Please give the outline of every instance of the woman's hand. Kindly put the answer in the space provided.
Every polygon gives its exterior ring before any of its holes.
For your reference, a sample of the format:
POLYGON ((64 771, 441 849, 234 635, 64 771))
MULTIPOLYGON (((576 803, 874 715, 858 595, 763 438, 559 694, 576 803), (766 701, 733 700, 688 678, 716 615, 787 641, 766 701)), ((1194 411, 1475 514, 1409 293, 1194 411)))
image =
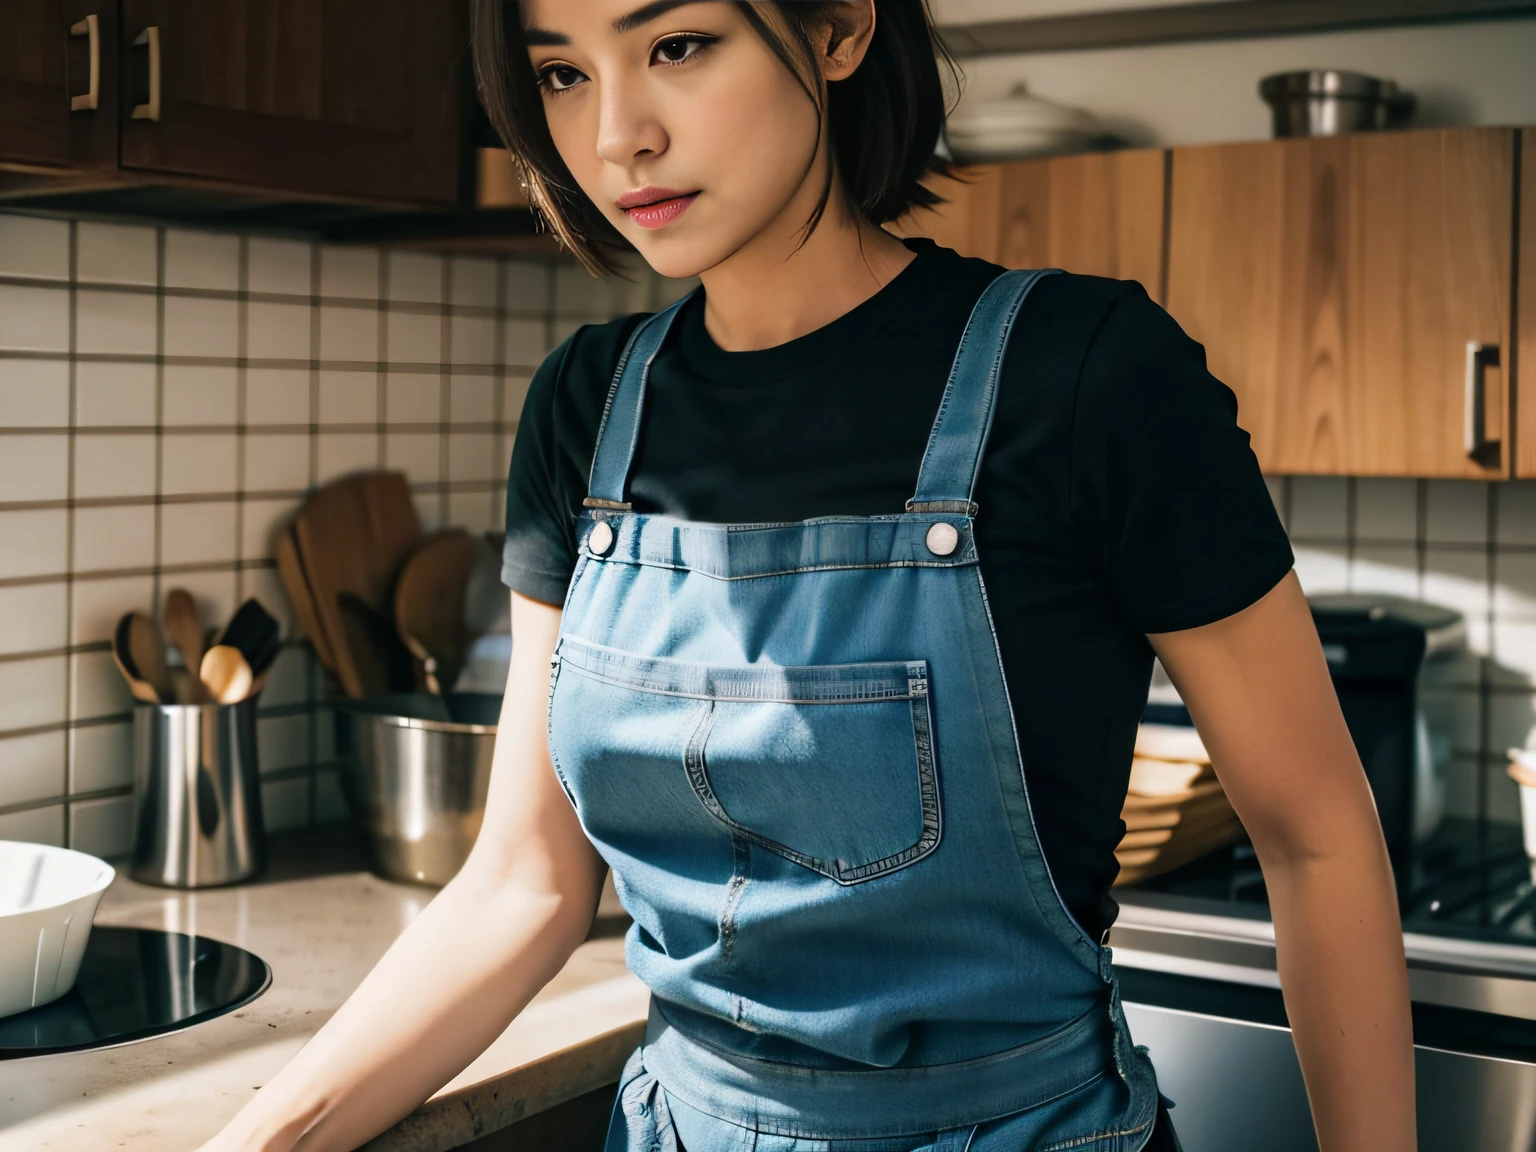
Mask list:
POLYGON ((467 863, 397 939, 353 994, 307 1044, 201 1152, 339 1152, 357 1147, 412 1111, 485 1049, 564 964, 591 927, 606 868, 586 837, 549 761, 545 722, 550 662, 559 629, 559 609, 512 595, 513 656, 499 725, 484 822, 467 863))
POLYGON ((1148 637, 1190 711, 1228 796, 1253 841, 1269 892, 1282 988, 1323 1152, 1411 1152, 1416 1147, 1414 1065, 1407 975, 1392 873, 1372 795, 1339 706, 1307 603, 1293 571, 1251 607, 1207 626, 1148 637))

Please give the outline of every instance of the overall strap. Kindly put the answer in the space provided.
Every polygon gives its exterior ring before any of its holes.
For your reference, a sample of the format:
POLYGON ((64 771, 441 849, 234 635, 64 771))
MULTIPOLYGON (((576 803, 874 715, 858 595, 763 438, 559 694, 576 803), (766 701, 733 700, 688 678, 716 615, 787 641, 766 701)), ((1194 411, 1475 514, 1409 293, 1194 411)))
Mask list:
POLYGON ((686 296, 640 323, 630 337, 618 361, 598 429, 589 481, 589 491, 583 506, 625 511, 632 507, 625 500, 625 488, 633 456, 637 445, 646 383, 652 361, 662 345, 678 312, 700 289, 696 288, 686 296))
POLYGON ((907 511, 959 513, 974 516, 977 508, 971 499, 993 417, 999 374, 1012 326, 1024 300, 1041 278, 1058 270, 1006 271, 990 284, 974 306, 963 333, 920 468, 916 494, 907 504, 907 511))

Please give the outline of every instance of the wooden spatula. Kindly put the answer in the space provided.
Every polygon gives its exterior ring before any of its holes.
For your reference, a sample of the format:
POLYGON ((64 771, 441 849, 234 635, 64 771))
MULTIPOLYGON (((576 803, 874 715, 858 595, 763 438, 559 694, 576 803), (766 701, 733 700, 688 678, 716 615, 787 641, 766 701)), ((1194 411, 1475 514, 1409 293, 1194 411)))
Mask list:
MULTIPOLYGON (((295 517, 292 530, 298 556, 313 601, 319 626, 332 650, 335 674, 349 697, 368 695, 366 685, 388 678, 376 667, 368 669, 360 665, 380 657, 378 650, 354 650, 348 641, 352 633, 340 603, 344 593, 373 612, 391 618, 393 585, 401 565, 421 536, 421 528, 403 473, 382 471, 352 475, 325 485, 307 499, 295 517)), ((408 665, 409 655, 391 629, 391 635, 377 639, 389 649, 384 662, 392 664, 400 657, 408 665)))
POLYGON ((321 664, 335 675, 336 663, 332 643, 319 617, 312 590, 296 545, 291 527, 284 529, 278 536, 275 553, 279 576, 292 605, 297 623, 309 639, 321 664))
MULTIPOLYGON (((408 648, 414 643, 431 655, 435 665, 434 676, 442 689, 450 689, 459 677, 475 637, 466 618, 466 592, 475 567, 489 547, 483 538, 460 529, 451 529, 432 535, 411 553, 403 566, 395 588, 393 608, 396 629, 408 648)), ((413 651, 419 662, 422 655, 413 651)))

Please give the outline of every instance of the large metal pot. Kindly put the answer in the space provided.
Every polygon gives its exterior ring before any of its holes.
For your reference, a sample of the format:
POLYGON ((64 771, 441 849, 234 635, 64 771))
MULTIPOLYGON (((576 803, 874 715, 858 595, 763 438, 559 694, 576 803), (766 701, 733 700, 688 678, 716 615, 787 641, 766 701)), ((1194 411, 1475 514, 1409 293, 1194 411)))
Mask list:
POLYGON ((1415 107, 1414 96, 1399 89, 1393 81, 1347 71, 1321 69, 1274 74, 1261 80, 1259 93, 1272 110, 1273 133, 1276 138, 1343 135, 1348 133, 1398 127, 1405 123, 1415 107))
POLYGON ((482 825, 501 698, 490 694, 456 694, 444 697, 451 720, 436 719, 442 708, 424 694, 397 694, 345 702, 338 714, 344 735, 350 735, 344 790, 355 817, 372 844, 376 871, 388 879, 441 886, 454 876, 465 861, 482 825))

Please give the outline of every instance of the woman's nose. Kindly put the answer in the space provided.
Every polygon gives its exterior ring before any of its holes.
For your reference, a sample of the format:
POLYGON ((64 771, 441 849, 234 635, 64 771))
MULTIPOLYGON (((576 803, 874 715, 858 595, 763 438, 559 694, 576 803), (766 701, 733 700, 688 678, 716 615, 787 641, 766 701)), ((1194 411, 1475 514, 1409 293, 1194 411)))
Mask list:
POLYGON ((646 98, 643 85, 621 83, 604 84, 600 101, 597 147, 598 156, 606 162, 628 167, 638 156, 659 154, 667 149, 668 137, 654 109, 646 98))

